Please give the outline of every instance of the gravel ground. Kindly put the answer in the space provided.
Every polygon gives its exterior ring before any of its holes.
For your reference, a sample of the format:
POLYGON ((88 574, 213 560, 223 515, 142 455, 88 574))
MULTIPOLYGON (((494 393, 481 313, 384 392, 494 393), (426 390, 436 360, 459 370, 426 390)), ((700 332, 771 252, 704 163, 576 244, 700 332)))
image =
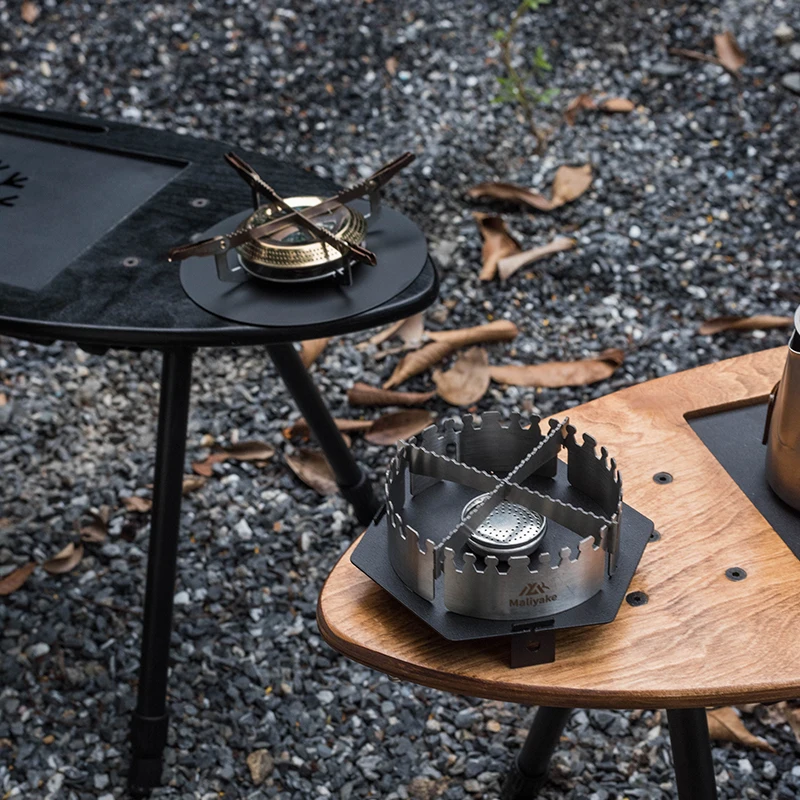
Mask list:
MULTIPOLYGON (((556 108, 541 115, 554 129, 547 154, 536 158, 513 109, 492 104, 497 51, 490 34, 510 8, 507 2, 389 2, 315 2, 279 8, 269 3, 46 2, 33 26, 20 20, 19 3, 0 0, 0 90, 3 100, 130 121, 229 141, 284 157, 345 182, 407 147, 420 155, 409 174, 390 189, 391 201, 421 223, 442 266, 442 300, 430 313, 430 326, 459 327, 505 316, 523 330, 516 344, 493 347, 493 357, 524 360, 583 357, 606 347, 624 347, 629 355, 613 379, 588 388, 539 391, 493 388, 478 409, 531 407, 548 414, 626 385, 719 359, 785 343, 785 331, 698 337, 697 323, 716 314, 791 313, 800 299, 792 268, 800 248, 795 213, 800 177, 796 95, 789 90, 800 67, 800 48, 777 43, 772 31, 784 22, 800 34, 800 4, 762 0, 691 3, 560 0, 522 25, 527 47, 543 42, 554 66, 550 84, 561 91, 556 107, 583 90, 632 98, 638 109, 628 116, 584 115, 572 129, 560 124, 556 108), (520 239, 533 245, 570 230, 580 246, 502 284, 477 281, 480 243, 463 190, 477 181, 499 178, 545 189, 560 163, 593 163, 595 183, 581 200, 550 215, 507 214, 520 239), (668 45, 710 51, 712 33, 732 28, 749 58, 739 82, 715 66, 668 56, 668 45), (399 66, 392 78, 383 65, 392 56, 399 66)), ((492 798, 533 712, 506 704, 469 700, 390 680, 337 656, 320 640, 313 616, 320 583, 357 530, 341 498, 322 499, 292 478, 278 456, 265 468, 227 462, 184 505, 177 602, 166 798, 492 798), (274 760, 272 772, 257 789, 244 758, 262 747, 274 760)), ((0 797, 108 799, 123 796, 128 715, 134 700, 147 530, 145 517, 116 510, 107 544, 92 547, 76 571, 59 579, 40 572, 0 605, 0 797)), ((66 343, 45 347, 4 339, 0 341, 0 373, 9 402, 0 408, 0 572, 59 550, 87 510, 145 490, 151 478, 159 360, 155 354, 91 356, 66 343)), ((666 728, 660 712, 577 711, 556 754, 553 779, 543 798, 674 798, 666 728)), ((297 414, 261 350, 203 351, 197 358, 187 458, 202 456, 201 437, 266 439, 284 448, 281 430, 297 414)), ((794 740, 788 729, 762 729, 754 719, 747 722, 776 746, 775 756, 729 745, 713 749, 721 797, 794 798, 800 785, 794 740)), ((330 345, 314 373, 336 413, 350 415, 344 392, 357 379, 377 383, 393 366, 355 349, 356 335, 330 345)), ((355 451, 377 479, 389 451, 356 441, 355 451)))

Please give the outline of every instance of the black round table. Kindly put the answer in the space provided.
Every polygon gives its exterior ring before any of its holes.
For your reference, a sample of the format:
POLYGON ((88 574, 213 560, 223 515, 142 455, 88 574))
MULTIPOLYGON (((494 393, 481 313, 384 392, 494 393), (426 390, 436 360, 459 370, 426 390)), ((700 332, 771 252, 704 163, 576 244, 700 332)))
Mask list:
MULTIPOLYGON (((242 325, 211 315, 189 299, 180 284, 179 265, 166 262, 167 250, 247 207, 249 191, 222 160, 230 145, 106 121, 0 106, 0 334, 36 341, 68 340, 96 353, 112 347, 161 349, 163 356, 138 697, 131 728, 131 789, 146 792, 160 783, 168 726, 166 694, 193 350, 199 347, 263 344, 329 460, 343 495, 351 502, 360 521, 367 523, 379 507, 372 488, 343 440, 292 343, 365 329, 409 316, 429 306, 438 293, 435 267, 429 257, 407 286, 361 312, 308 323, 300 307, 292 325, 242 325)), ((313 174, 257 154, 245 155, 282 195, 333 194, 335 186, 313 174)))

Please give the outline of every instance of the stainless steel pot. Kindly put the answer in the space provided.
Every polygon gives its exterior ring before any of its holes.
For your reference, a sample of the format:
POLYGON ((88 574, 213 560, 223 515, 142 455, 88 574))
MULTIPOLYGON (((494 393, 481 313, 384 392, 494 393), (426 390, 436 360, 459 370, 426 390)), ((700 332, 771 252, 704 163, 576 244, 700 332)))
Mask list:
POLYGON ((770 396, 763 442, 767 445, 766 473, 769 484, 779 497, 794 508, 800 510, 800 306, 794 317, 794 329, 789 342, 786 362, 782 378, 773 390, 770 396))

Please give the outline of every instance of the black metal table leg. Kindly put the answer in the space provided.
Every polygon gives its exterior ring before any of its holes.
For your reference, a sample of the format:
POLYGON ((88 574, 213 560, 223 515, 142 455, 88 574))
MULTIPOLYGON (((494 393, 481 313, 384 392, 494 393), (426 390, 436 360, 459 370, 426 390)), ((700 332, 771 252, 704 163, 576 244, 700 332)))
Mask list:
POLYGON ((573 709, 541 706, 537 711, 525 742, 506 777, 502 791, 502 800, 532 800, 547 780, 550 759, 573 709))
POLYGON ((669 709, 667 714, 677 788, 679 800, 716 800, 717 792, 705 709, 669 709))
POLYGON ((168 720, 166 705, 167 680, 181 505, 185 447, 190 395, 192 350, 187 348, 166 350, 163 355, 152 512, 144 606, 144 619, 137 705, 133 715, 131 729, 132 756, 129 783, 133 793, 147 792, 160 784, 163 750, 167 740, 168 720))
POLYGON ((363 524, 368 524, 376 514, 379 504, 372 487, 344 441, 316 387, 310 377, 298 353, 292 344, 273 344, 266 347, 278 371, 331 465, 342 495, 353 505, 357 519, 363 524))

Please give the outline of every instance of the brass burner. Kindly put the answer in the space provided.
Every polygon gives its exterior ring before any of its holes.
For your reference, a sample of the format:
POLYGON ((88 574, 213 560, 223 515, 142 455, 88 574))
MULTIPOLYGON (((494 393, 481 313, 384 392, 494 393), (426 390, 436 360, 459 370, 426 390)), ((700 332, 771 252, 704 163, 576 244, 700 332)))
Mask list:
MULTIPOLYGON (((246 241, 236 248, 245 269, 256 276, 273 280, 293 281, 318 278, 333 273, 342 268, 342 254, 329 244, 318 240, 308 231, 296 226, 288 226, 272 237, 246 241)), ((316 224, 346 243, 359 245, 364 241, 367 231, 367 221, 362 214, 345 205, 339 205, 324 214, 314 218, 316 224)), ((260 207, 239 226, 237 233, 281 218, 289 213, 275 204, 268 204, 260 207)), ((324 202, 324 198, 313 196, 286 197, 285 203, 292 208, 301 212, 324 202)))

